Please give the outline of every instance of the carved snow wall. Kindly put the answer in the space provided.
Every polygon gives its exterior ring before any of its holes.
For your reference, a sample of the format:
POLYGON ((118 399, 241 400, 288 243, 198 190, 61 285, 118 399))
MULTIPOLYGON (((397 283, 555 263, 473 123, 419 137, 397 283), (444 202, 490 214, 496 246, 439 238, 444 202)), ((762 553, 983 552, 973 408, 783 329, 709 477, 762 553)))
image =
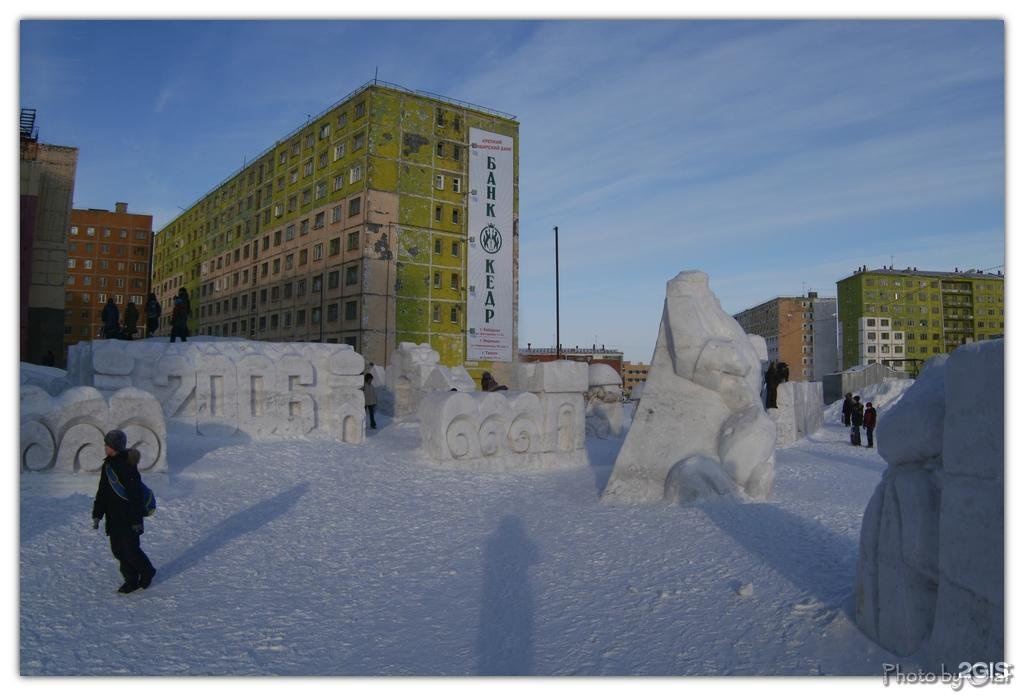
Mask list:
POLYGON ((897 404, 879 422, 877 433, 878 452, 889 464, 864 513, 855 587, 855 622, 869 637, 897 655, 914 654, 927 644, 926 656, 933 666, 1004 660, 1004 347, 1002 339, 961 346, 948 357, 932 358, 897 404))
POLYGON ((622 380, 618 373, 609 365, 601 363, 588 365, 588 390, 586 394, 586 434, 602 439, 617 438, 622 436, 624 422, 622 380))
POLYGON ((365 411, 362 390, 364 360, 348 344, 272 343, 228 339, 170 344, 162 340, 130 341, 98 341, 70 346, 69 375, 104 392, 132 385, 154 395, 163 406, 165 417, 194 425, 200 435, 227 436, 239 431, 255 438, 287 436, 332 439, 350 443, 363 442, 365 411))
POLYGON ((28 471, 95 472, 100 470, 105 455, 103 434, 115 428, 126 432, 128 447, 137 449, 141 455, 138 467, 140 471, 161 472, 167 469, 165 420, 160 404, 153 395, 135 388, 121 389, 108 396, 91 387, 74 387, 54 397, 37 385, 21 386, 20 401, 20 434, 21 470, 28 471))
POLYGON ((569 468, 589 464, 585 448, 584 393, 587 388, 587 364, 568 361, 517 365, 517 382, 524 391, 470 392, 433 391, 423 397, 419 410, 423 450, 432 462, 443 467, 492 471, 506 471, 569 468))
POLYGON ((822 427, 824 410, 822 395, 822 384, 818 382, 784 382, 777 387, 777 408, 767 410, 768 415, 775 422, 777 430, 776 447, 786 447, 812 434, 822 427))
POLYGON ((382 400, 378 394, 379 404, 382 411, 398 418, 415 415, 424 396, 433 391, 449 391, 453 389, 464 392, 475 391, 476 385, 466 369, 460 366, 450 368, 439 365, 440 354, 427 343, 418 344, 403 341, 393 355, 393 360, 386 370, 386 394, 382 400))
POLYGON ((684 271, 668 282, 659 335, 645 387, 602 499, 611 502, 638 502, 664 500, 683 503, 707 497, 766 499, 772 489, 776 427, 766 414, 759 397, 762 379, 761 364, 755 345, 732 316, 724 312, 709 287, 707 274, 699 271, 684 271))

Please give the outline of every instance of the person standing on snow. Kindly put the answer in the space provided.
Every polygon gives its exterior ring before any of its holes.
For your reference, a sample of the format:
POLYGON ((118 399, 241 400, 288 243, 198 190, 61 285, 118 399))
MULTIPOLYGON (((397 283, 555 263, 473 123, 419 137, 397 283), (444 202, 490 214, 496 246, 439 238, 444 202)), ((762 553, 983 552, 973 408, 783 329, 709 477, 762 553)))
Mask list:
POLYGON ((137 469, 139 454, 137 450, 128 450, 126 434, 120 430, 111 430, 103 437, 106 456, 101 469, 99 484, 92 511, 93 528, 97 529, 101 519, 105 519, 105 532, 109 537, 112 554, 118 562, 124 582, 117 591, 126 594, 149 586, 156 571, 140 545, 140 537, 144 532, 144 504, 141 486, 141 478, 137 469))
POLYGON ((844 426, 850 427, 851 423, 851 417, 853 404, 852 393, 847 392, 845 395, 842 407, 842 418, 844 426))
POLYGON ((159 320, 162 308, 154 293, 150 292, 148 296, 146 304, 144 308, 146 317, 146 337, 152 337, 156 332, 159 325, 159 320))
POLYGON ((125 308, 124 317, 125 321, 124 338, 131 341, 137 329, 137 325, 139 317, 139 312, 133 300, 129 301, 125 308))
POLYGON ((876 425, 877 419, 876 411, 871 402, 868 402, 864 410, 863 419, 863 424, 865 428, 867 441, 867 447, 873 447, 873 433, 876 425))
POLYGON ((864 413, 864 406, 860 402, 860 396, 858 395, 853 397, 853 402, 851 410, 851 421, 852 425, 851 432, 851 443, 858 446, 861 446, 861 433, 860 429, 863 423, 864 413))
POLYGON ((104 337, 108 339, 114 339, 118 338, 120 333, 119 324, 120 313, 112 297, 108 300, 101 313, 101 320, 103 324, 104 333, 104 337))
POLYGON ((364 401, 366 410, 369 418, 370 428, 376 430, 375 416, 376 396, 373 384, 373 375, 367 372, 364 376, 364 384, 361 388, 364 393, 364 401))
POLYGON ((187 342, 188 330, 187 324, 188 312, 185 303, 180 296, 176 296, 174 300, 171 318, 171 325, 170 342, 174 343, 176 338, 180 337, 183 342, 187 342))

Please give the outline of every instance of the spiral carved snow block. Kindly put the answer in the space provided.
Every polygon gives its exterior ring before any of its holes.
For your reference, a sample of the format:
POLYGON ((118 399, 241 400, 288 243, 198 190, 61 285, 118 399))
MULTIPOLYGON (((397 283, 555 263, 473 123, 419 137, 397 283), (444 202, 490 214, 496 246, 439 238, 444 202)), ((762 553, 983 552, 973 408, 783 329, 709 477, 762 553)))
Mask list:
POLYGON ((69 362, 75 368, 68 371, 81 384, 91 384, 105 393, 128 385, 152 394, 163 407, 164 417, 193 426, 198 434, 208 436, 228 436, 240 431, 254 438, 289 437, 333 439, 360 444, 364 437, 363 358, 348 345, 295 343, 280 344, 231 339, 206 340, 202 337, 182 344, 157 339, 138 341, 96 341, 71 347, 69 362))
POLYGON ((165 471, 167 467, 166 456, 166 428, 161 406, 152 395, 134 388, 122 389, 107 397, 94 387, 75 387, 56 397, 51 397, 38 387, 31 386, 21 389, 21 469, 28 471, 98 472, 105 455, 103 440, 104 434, 111 429, 120 429, 126 432, 128 447, 138 449, 141 455, 139 466, 140 471, 165 471))
POLYGON ((688 502, 707 497, 766 499, 770 495, 774 473, 775 424, 766 415, 759 397, 762 377, 760 357, 754 343, 731 316, 724 312, 709 287, 706 273, 685 270, 667 283, 665 303, 652 364, 629 431, 601 499, 611 502, 640 502, 662 500, 688 502))
POLYGON ((586 394, 586 434, 602 439, 617 438, 622 436, 624 420, 622 401, 622 379, 610 365, 599 363, 589 365, 588 374, 588 390, 586 394))
POLYGON ((866 508, 862 524, 855 590, 855 620, 863 632, 888 650, 900 655, 914 654, 926 644, 929 667, 1004 660, 1004 557, 1003 340, 961 346, 947 358, 930 359, 913 385, 879 423, 877 433, 879 452, 889 465, 866 508))
MULTIPOLYGON (((586 465, 587 459, 584 447, 583 396, 585 381, 576 385, 581 391, 572 392, 538 393, 515 391, 481 392, 435 391, 424 395, 419 408, 420 427, 424 451, 434 463, 447 467, 494 471, 553 469, 586 465)), ((576 362, 572 370, 583 369, 584 379, 586 366, 576 362)))

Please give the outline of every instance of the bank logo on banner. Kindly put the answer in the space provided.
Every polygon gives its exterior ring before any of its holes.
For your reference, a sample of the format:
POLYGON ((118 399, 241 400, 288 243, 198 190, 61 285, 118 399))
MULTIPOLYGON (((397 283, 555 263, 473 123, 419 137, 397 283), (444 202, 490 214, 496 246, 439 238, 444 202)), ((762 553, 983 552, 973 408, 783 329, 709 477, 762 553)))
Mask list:
POLYGON ((500 251, 502 244, 502 237, 500 231, 492 224, 488 224, 480 233, 480 243, 482 248, 487 252, 491 254, 496 254, 500 251))

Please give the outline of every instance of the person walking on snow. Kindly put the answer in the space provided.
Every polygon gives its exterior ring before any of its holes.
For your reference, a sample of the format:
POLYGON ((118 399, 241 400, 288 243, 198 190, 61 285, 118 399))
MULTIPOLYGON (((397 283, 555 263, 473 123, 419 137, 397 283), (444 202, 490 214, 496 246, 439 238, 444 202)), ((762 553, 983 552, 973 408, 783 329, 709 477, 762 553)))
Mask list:
POLYGON ((861 433, 860 429, 863 423, 864 413, 864 406, 860 402, 860 396, 853 396, 853 402, 851 412, 851 443, 857 446, 861 446, 861 433))
POLYGON ((373 384, 373 375, 367 372, 364 376, 364 384, 361 388, 364 393, 364 400, 365 406, 369 419, 370 429, 376 429, 375 416, 376 396, 373 384))
POLYGON ((842 406, 842 418, 844 426, 850 427, 851 423, 851 418, 853 402, 852 397, 852 393, 845 393, 844 400, 842 406))
POLYGON ((92 511, 93 528, 97 529, 101 519, 105 519, 105 533, 109 536, 111 550, 118 563, 124 581, 117 591, 126 594, 150 585, 156 571, 140 545, 140 537, 144 532, 144 503, 140 477, 137 467, 139 456, 138 450, 128 450, 126 434, 120 430, 111 430, 104 436, 104 442, 106 457, 101 468, 99 484, 92 511))
POLYGON ((864 410, 863 419, 863 424, 865 428, 867 441, 867 447, 873 447, 873 434, 877 420, 876 411, 871 402, 868 402, 864 410))

